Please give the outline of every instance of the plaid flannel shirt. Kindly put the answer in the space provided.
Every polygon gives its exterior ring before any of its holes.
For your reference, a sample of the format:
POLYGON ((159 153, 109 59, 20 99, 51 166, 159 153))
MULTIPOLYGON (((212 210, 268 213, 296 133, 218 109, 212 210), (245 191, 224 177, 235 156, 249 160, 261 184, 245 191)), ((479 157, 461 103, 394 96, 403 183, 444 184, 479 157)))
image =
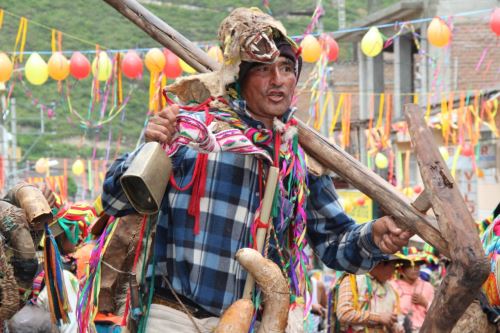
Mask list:
MULTIPOLYGON (((230 305, 242 296, 246 273, 234 258, 237 250, 250 245, 250 228, 254 219, 254 215, 260 203, 258 161, 253 155, 245 155, 227 152, 208 154, 206 191, 200 202, 200 232, 196 236, 193 231, 194 218, 187 213, 192 190, 179 191, 169 184, 159 212, 155 243, 156 275, 167 275, 176 292, 190 299, 218 317, 230 305)), ((368 271, 384 256, 372 241, 372 223, 358 225, 343 212, 330 176, 318 177, 308 174, 309 194, 306 208, 307 216, 307 239, 326 265, 337 270, 343 270, 353 273, 362 273, 368 271)), ((104 181, 102 198, 104 210, 110 215, 123 216, 134 212, 121 187, 119 180, 140 148, 117 159, 108 170, 104 181)), ((179 187, 187 185, 192 178, 197 152, 187 147, 182 147, 172 157, 174 177, 179 187)), ((273 221, 280 240, 288 227, 282 226, 279 221, 273 221)), ((252 127, 263 126, 260 122, 246 119, 252 127)), ((271 242, 270 256, 276 259, 273 242, 271 242)), ((161 288, 168 288, 162 283, 161 288)), ((286 203, 279 206, 287 207, 286 203)))

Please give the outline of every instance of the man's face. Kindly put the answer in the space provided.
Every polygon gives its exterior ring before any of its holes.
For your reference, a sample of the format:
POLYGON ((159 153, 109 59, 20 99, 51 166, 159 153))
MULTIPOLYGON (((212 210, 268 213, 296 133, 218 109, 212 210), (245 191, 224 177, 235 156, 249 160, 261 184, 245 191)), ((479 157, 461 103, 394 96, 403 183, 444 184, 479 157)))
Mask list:
POLYGON ((242 94, 247 103, 248 110, 256 119, 262 121, 268 128, 270 123, 272 127, 272 120, 276 117, 280 117, 287 111, 291 104, 292 98, 296 84, 296 77, 294 71, 294 64, 290 59, 280 56, 276 62, 272 64, 259 64, 251 68, 246 76, 242 86, 242 94))

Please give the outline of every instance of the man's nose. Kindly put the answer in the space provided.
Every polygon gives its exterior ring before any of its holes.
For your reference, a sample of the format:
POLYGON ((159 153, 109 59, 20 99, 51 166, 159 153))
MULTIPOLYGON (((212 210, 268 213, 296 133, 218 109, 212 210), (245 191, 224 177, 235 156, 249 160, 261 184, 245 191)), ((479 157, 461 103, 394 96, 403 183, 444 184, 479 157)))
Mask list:
POLYGON ((277 85, 281 85, 283 82, 283 76, 278 66, 274 67, 273 67, 271 71, 271 83, 273 83, 277 85))

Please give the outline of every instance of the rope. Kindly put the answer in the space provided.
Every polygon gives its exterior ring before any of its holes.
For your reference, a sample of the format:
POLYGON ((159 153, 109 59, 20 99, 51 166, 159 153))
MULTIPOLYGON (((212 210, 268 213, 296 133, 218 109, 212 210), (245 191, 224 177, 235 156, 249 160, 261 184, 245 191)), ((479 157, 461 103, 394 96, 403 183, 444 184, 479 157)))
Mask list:
POLYGON ((196 323, 192 315, 189 310, 188 310, 184 304, 180 299, 175 291, 167 278, 163 275, 162 274, 162 278, 167 285, 179 304, 183 308, 184 312, 188 315, 188 317, 194 326, 196 330, 198 333, 202 333, 200 329, 196 323))
POLYGON ((130 275, 135 276, 137 274, 134 272, 126 272, 119 269, 118 269, 107 262, 103 260, 100 262, 105 265, 114 271, 121 274, 130 275))

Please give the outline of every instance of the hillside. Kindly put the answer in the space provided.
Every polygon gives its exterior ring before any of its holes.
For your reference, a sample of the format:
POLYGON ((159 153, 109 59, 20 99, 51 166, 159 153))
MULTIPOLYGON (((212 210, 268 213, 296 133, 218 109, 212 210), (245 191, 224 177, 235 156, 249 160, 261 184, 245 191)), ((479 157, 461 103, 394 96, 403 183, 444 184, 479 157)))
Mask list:
MULTIPOLYGON (((32 86, 26 81, 14 80, 15 84, 12 95, 16 100, 18 143, 24 152, 29 151, 29 160, 35 160, 40 157, 105 157, 109 136, 111 136, 111 155, 116 147, 117 137, 122 136, 121 147, 129 149, 135 145, 146 118, 149 77, 146 70, 143 79, 134 81, 124 78, 123 93, 135 89, 124 112, 111 122, 99 128, 86 129, 80 126, 76 117, 70 114, 68 100, 63 88, 60 92, 57 83, 50 79, 43 86, 32 86), (40 132, 40 104, 44 105, 44 134, 40 132), (52 119, 47 117, 53 113, 52 119)), ((3 0, 0 5, 5 11, 3 25, 0 31, 0 50, 6 52, 14 49, 20 15, 30 19, 28 30, 25 51, 51 51, 51 27, 60 30, 64 33, 62 42, 63 50, 94 50, 98 43, 102 49, 156 48, 158 44, 104 2, 97 0, 25 0, 21 1, 3 0)), ((262 5, 262 1, 241 0, 237 1, 221 0, 216 1, 206 0, 200 1, 187 0, 183 1, 144 1, 145 6, 192 41, 214 42, 219 23, 231 9, 241 6, 256 6, 266 10, 262 5)), ((282 21, 292 35, 301 35, 310 20, 316 1, 269 1, 273 15, 282 21)), ((79 81, 68 79, 72 108, 86 118, 96 121, 100 118, 101 105, 95 105, 92 112, 89 103, 91 99, 91 79, 79 81)), ((331 5, 337 1, 325 1, 323 5, 325 12, 322 22, 324 32, 337 30, 337 10, 331 5)), ((347 21, 350 22, 367 13, 365 0, 347 1, 347 21)), ((378 6, 386 6, 395 0, 378 1, 378 6)), ((106 108, 107 112, 114 106, 111 96, 106 108)), ((50 55, 42 54, 46 62, 50 55)), ((93 55, 86 55, 92 61, 93 55)))

